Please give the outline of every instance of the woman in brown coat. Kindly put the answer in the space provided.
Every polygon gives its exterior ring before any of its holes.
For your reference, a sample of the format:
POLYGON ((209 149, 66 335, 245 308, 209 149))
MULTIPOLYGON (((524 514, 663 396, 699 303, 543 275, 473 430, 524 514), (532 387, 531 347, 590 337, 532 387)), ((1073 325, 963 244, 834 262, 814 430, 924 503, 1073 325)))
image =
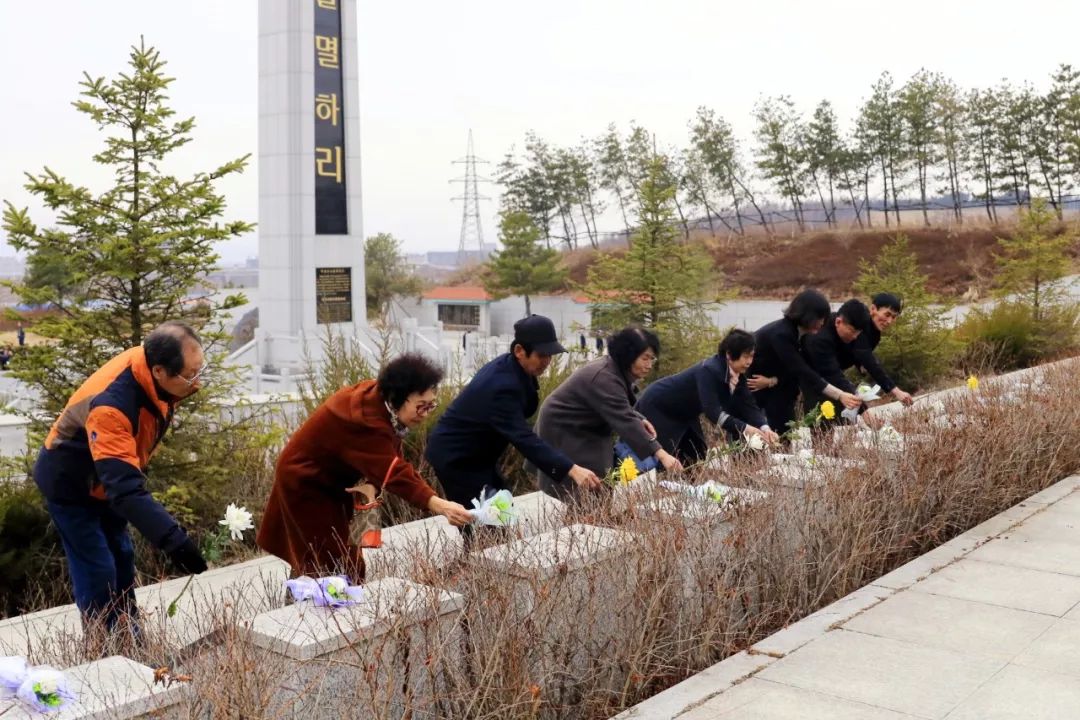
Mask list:
POLYGON ((278 459, 273 486, 257 536, 259 547, 291 564, 293 575, 324 575, 343 571, 355 580, 363 579, 364 566, 360 548, 350 541, 349 525, 355 510, 364 502, 356 491, 361 484, 372 484, 379 497, 388 490, 420 508, 444 516, 457 527, 470 521, 469 513, 462 505, 440 498, 401 455, 401 440, 410 428, 417 426, 436 408, 436 389, 443 372, 422 355, 404 355, 385 365, 376 381, 367 380, 337 392, 319 407, 291 437, 278 459))

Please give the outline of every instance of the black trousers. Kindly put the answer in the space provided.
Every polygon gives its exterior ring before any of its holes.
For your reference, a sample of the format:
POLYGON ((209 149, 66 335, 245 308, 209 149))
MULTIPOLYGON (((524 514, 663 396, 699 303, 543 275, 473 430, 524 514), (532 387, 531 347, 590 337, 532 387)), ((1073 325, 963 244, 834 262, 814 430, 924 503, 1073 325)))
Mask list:
POLYGON ((771 429, 780 434, 787 432, 789 423, 795 420, 796 414, 795 406, 799 393, 798 385, 781 382, 775 387, 762 390, 754 393, 755 401, 765 414, 771 429))

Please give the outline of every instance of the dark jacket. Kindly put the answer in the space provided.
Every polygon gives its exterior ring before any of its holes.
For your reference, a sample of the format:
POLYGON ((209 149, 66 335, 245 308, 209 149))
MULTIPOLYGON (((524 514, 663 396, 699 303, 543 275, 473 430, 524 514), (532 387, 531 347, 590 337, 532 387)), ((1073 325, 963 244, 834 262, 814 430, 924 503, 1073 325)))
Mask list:
POLYGON ((344 567, 358 579, 364 574, 360 550, 350 540, 349 525, 354 513, 354 497, 346 490, 360 483, 372 483, 379 491, 388 490, 424 510, 434 491, 401 456, 401 439, 394 430, 388 411, 375 381, 369 380, 339 391, 321 404, 291 437, 278 458, 274 482, 256 539, 262 549, 287 561, 296 575, 332 573, 344 567))
MULTIPOLYGON (((836 316, 834 312, 820 332, 804 337, 803 353, 811 367, 827 382, 846 392, 854 394, 857 388, 845 375, 845 371, 855 365, 854 346, 858 339, 850 343, 845 343, 840 337, 836 329, 836 316)), ((823 395, 809 388, 803 388, 806 405, 809 407, 820 403, 826 399, 823 395)), ((860 409, 865 410, 865 405, 860 409)))
POLYGON ((805 337, 803 345, 804 356, 809 364, 822 379, 846 392, 855 393, 857 387, 844 375, 845 371, 856 364, 853 349, 856 341, 845 343, 838 334, 835 323, 837 315, 833 314, 819 332, 805 337))
POLYGON ((828 384, 810 366, 802 355, 799 329, 795 322, 784 318, 765 325, 755 332, 756 344, 754 360, 746 376, 759 375, 778 378, 778 386, 755 392, 755 400, 765 413, 773 430, 780 433, 787 432, 789 423, 795 419, 795 404, 800 388, 820 395, 828 384))
POLYGON ((870 375, 880 387, 883 394, 891 393, 895 388, 896 384, 883 369, 875 356, 874 351, 881 341, 881 332, 872 322, 867 330, 863 331, 858 338, 852 345, 852 350, 855 366, 870 375))
POLYGON ((140 346, 117 355, 88 378, 71 397, 47 436, 34 468, 34 480, 45 497, 53 502, 73 504, 107 502, 114 511, 132 525, 155 546, 168 552, 184 543, 188 537, 177 522, 148 491, 144 473, 154 452, 173 419, 174 403, 160 397, 140 346))
POLYGON ((508 445, 512 444, 530 463, 556 481, 564 478, 574 463, 562 453, 552 448, 537 436, 526 420, 537 411, 539 400, 537 379, 526 374, 512 354, 506 353, 483 366, 442 415, 428 439, 425 455, 437 474, 449 499, 468 505, 470 500, 478 496, 485 485, 505 486, 497 470, 499 460, 508 445))
POLYGON ((580 465, 603 477, 613 465, 614 446, 613 435, 617 435, 641 458, 653 456, 661 446, 645 432, 641 415, 634 411, 636 393, 629 377, 620 371, 610 355, 594 360, 579 368, 546 398, 536 422, 536 431, 539 437, 580 465))
POLYGON ((748 376, 759 375, 777 377, 780 386, 797 389, 801 387, 809 388, 818 393, 824 390, 827 383, 806 361, 800 351, 800 335, 796 322, 783 318, 765 325, 755 332, 756 345, 754 361, 747 373, 748 376))
POLYGON ((662 379, 649 386, 639 399, 636 409, 655 426, 661 446, 673 453, 688 432, 703 437, 699 416, 704 415, 708 421, 721 427, 733 435, 741 434, 747 425, 759 428, 767 424, 767 419, 756 403, 747 385, 746 376, 740 376, 733 393, 728 382, 729 371, 726 359, 718 354, 677 374, 662 379))

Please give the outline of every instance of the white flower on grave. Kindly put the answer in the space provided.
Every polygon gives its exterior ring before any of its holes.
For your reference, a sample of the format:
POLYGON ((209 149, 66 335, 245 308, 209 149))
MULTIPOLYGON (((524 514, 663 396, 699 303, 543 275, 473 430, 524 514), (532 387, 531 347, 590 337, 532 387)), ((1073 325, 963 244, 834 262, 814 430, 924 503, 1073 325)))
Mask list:
POLYGON ((243 507, 239 507, 234 503, 230 503, 226 509, 224 519, 219 521, 219 525, 226 527, 229 531, 232 539, 237 541, 243 539, 243 532, 254 528, 252 520, 252 513, 243 507))
POLYGON ((793 430, 793 436, 797 439, 802 439, 809 440, 811 437, 811 433, 810 428, 803 426, 804 427, 799 427, 793 430))
POLYGON ((347 576, 329 576, 316 579, 306 576, 302 576, 298 578, 287 580, 284 585, 297 603, 311 600, 315 606, 335 608, 359 603, 363 597, 363 587, 351 584, 347 576))
POLYGON ((58 710, 62 708, 75 698, 74 694, 68 689, 67 678, 63 673, 49 666, 37 666, 28 671, 23 681, 17 691, 17 697, 36 711, 44 713, 58 710))
POLYGON ((671 481, 660 481, 659 486, 664 489, 682 493, 693 499, 713 502, 725 506, 731 504, 738 496, 731 493, 727 486, 709 480, 702 484, 697 486, 671 481))
POLYGON ((753 434, 748 437, 746 443, 751 450, 760 451, 765 449, 766 444, 763 436, 759 434, 753 434))
POLYGON ((726 501, 726 495, 720 487, 715 485, 710 484, 706 486, 705 494, 708 499, 720 504, 724 504, 726 501))
POLYGON ((340 599, 344 597, 348 586, 348 584, 344 578, 339 576, 332 576, 325 579, 323 586, 324 592, 331 598, 335 599, 340 599))
POLYGON ((898 445, 902 444, 903 439, 901 433, 892 426, 890 425, 886 425, 879 429, 877 435, 879 442, 886 444, 898 445))
POLYGON ((314 580, 319 591, 312 596, 315 606, 338 607, 355 604, 361 601, 363 596, 363 590, 361 586, 351 585, 349 579, 345 576, 328 576, 314 580))
POLYGON ((18 688, 24 680, 28 670, 26 660, 20 656, 0 657, 0 698, 13 697, 18 688))

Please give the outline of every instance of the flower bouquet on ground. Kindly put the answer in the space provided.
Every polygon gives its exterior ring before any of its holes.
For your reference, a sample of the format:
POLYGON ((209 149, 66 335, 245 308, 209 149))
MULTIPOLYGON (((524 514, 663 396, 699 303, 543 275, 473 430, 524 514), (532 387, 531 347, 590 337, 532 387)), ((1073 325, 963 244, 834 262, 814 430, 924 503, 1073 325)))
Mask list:
POLYGON ((711 505, 717 505, 723 509, 729 509, 741 503, 749 502, 766 497, 766 493, 742 488, 735 488, 709 480, 699 485, 692 485, 668 481, 662 481, 658 484, 663 488, 689 497, 695 500, 711 505))
POLYGON ((859 427, 855 440, 859 445, 869 448, 878 448, 889 451, 898 451, 903 449, 905 442, 903 436, 897 429, 888 423, 877 429, 873 429, 869 427, 859 427))
POLYGON ((0 657, 0 699, 16 699, 26 705, 31 711, 39 713, 49 713, 59 711, 75 700, 75 694, 69 689, 67 677, 64 673, 49 666, 29 666, 23 657, 0 657))
POLYGON ((730 457, 747 451, 760 452, 768 450, 768 444, 762 436, 757 434, 749 434, 744 432, 741 439, 709 447, 702 464, 710 469, 722 469, 728 462, 730 457))
POLYGON ((304 576, 286 581, 285 586, 297 603, 310 601, 317 607, 329 607, 334 608, 357 604, 363 599, 363 590, 361 586, 351 584, 349 578, 343 575, 334 575, 318 578, 304 576))
POLYGON ((501 527, 516 525, 520 517, 518 511, 515 507, 512 493, 508 490, 503 489, 491 494, 482 494, 483 499, 475 498, 471 501, 473 508, 468 511, 477 524, 501 527))
POLYGON ((710 480, 700 485, 692 485, 668 481, 662 481, 658 484, 665 489, 685 494, 693 498, 718 504, 722 506, 726 505, 733 501, 733 496, 729 487, 710 480))

